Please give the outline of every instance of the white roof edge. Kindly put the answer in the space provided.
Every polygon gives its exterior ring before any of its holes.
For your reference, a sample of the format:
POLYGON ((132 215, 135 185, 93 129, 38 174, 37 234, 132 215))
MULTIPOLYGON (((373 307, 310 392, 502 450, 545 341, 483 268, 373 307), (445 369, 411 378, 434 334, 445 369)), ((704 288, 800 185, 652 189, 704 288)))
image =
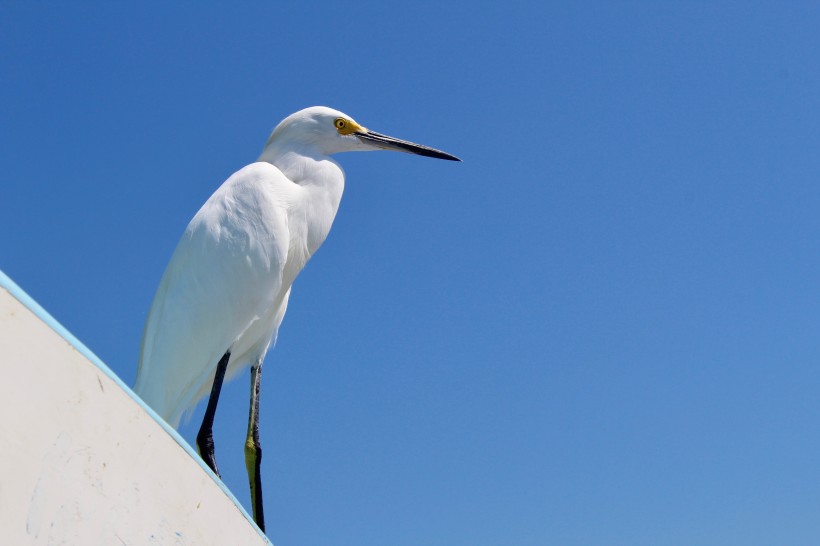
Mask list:
POLYGON ((258 533, 268 544, 272 544, 267 537, 258 527, 252 518, 228 488, 211 470, 181 435, 160 417, 138 396, 104 363, 85 345, 74 336, 7 275, 0 268, 0 288, 4 289, 71 345, 75 349, 84 356, 115 383, 143 409, 184 449, 219 486, 224 493, 236 506, 258 533))

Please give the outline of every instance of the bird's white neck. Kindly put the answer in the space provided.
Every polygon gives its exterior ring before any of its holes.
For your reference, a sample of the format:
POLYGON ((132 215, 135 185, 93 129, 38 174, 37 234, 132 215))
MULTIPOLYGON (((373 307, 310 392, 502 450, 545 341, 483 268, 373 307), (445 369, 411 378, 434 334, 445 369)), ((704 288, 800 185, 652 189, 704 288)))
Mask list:
POLYGON ((303 223, 307 239, 307 259, 314 253, 327 237, 338 209, 344 189, 344 173, 340 165, 329 156, 305 150, 283 149, 271 144, 263 151, 258 160, 273 164, 290 180, 302 189, 298 202, 291 203, 291 209, 289 216, 292 225, 303 223))

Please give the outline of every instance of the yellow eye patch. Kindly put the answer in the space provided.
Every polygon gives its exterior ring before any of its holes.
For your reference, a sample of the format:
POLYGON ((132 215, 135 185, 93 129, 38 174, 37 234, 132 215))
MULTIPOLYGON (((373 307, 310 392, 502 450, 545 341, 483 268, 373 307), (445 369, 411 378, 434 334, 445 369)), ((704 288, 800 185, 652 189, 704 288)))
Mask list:
POLYGON ((334 120, 334 125, 339 133, 343 135, 348 135, 352 134, 356 132, 363 132, 367 130, 352 120, 340 117, 334 120))

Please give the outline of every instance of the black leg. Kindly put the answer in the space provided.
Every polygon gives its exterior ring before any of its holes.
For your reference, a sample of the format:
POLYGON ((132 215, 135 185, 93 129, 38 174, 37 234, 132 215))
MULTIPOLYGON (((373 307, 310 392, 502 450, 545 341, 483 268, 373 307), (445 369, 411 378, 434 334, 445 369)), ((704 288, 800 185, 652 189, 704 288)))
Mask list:
POLYGON ((259 407, 261 376, 261 361, 251 367, 251 396, 248 429, 245 445, 245 459, 249 480, 254 519, 261 530, 265 531, 261 476, 262 449, 260 444, 258 424, 259 420, 259 407))
POLYGON ((222 357, 219 362, 216 369, 214 381, 202 424, 198 433, 196 441, 200 455, 204 461, 216 475, 221 477, 216 466, 214 451, 214 446, 212 430, 217 404, 230 356, 230 351, 227 351, 222 357))

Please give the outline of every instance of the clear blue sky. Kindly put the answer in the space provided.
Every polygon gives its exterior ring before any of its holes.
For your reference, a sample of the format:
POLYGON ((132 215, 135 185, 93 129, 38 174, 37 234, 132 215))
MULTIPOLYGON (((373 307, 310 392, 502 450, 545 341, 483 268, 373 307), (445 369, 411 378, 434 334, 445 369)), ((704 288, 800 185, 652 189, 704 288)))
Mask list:
MULTIPOLYGON (((441 3, 239 3, 232 9, 162 2, 142 9, 19 2, 0 6, 0 267, 129 383, 133 383, 143 323, 160 276, 188 220, 225 177, 256 158, 273 126, 293 111, 318 103, 340 109, 372 129, 443 149, 464 158, 461 164, 391 153, 343 154, 348 186, 333 230, 295 285, 278 344, 266 361, 262 392, 263 469, 269 536, 278 545, 473 546, 819 544, 820 533, 820 10, 816 3, 682 2, 441 3)), ((242 446, 246 423, 248 374, 225 386, 215 429, 218 459, 228 486, 247 505, 242 446)), ((181 431, 191 441, 203 409, 181 431)))

